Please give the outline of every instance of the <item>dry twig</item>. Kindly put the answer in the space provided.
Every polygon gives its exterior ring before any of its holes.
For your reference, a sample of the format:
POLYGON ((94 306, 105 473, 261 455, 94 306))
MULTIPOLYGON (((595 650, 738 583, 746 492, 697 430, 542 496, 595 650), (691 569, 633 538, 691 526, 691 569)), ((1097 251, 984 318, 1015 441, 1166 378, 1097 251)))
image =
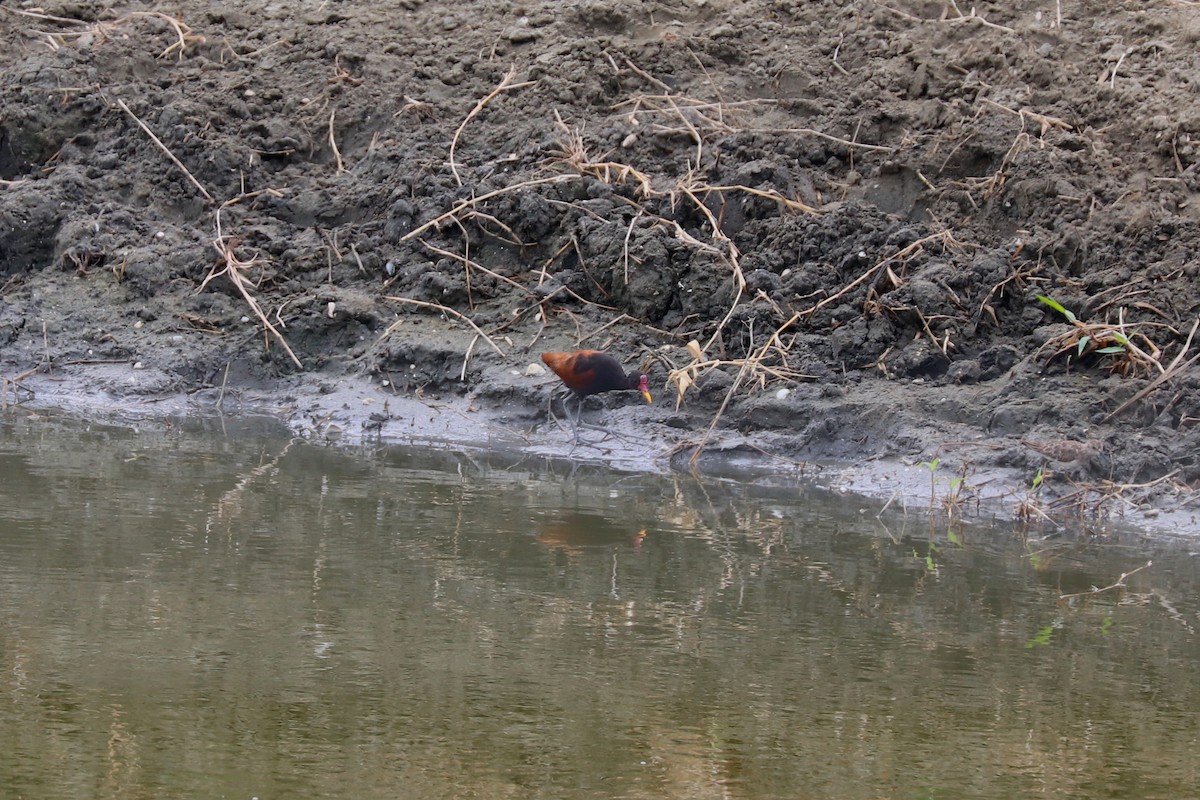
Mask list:
POLYGON ((1130 407, 1150 394, 1167 381, 1175 377, 1200 360, 1200 352, 1190 358, 1183 360, 1190 349, 1194 337, 1200 324, 1200 316, 1192 327, 1181 351, 1161 373, 1145 387, 1104 418, 1102 422, 1107 423, 1130 407))
POLYGON ((837 292, 812 306, 798 313, 801 318, 809 316, 825 306, 831 304, 852 291, 857 287, 875 278, 885 269, 890 268, 890 264, 904 261, 923 250, 925 245, 935 242, 940 242, 944 248, 954 246, 962 246, 947 229, 922 238, 910 244, 893 254, 878 262, 849 284, 845 286, 837 292))
POLYGON ((345 165, 335 139, 335 115, 336 111, 331 110, 328 125, 328 140, 335 158, 336 174, 340 175, 345 172, 345 165))
POLYGON ((1035 112, 1026 107, 1014 109, 987 98, 982 98, 982 102, 995 108, 1020 117, 1023 125, 1026 120, 1032 120, 1040 125, 1040 135, 1044 136, 1052 129, 1057 129, 1067 131, 1073 130, 1073 126, 1060 118, 1035 112))
POLYGON ((277 339, 297 367, 303 368, 302 364, 290 347, 280 331, 266 316, 250 289, 251 285, 243 272, 258 263, 260 259, 257 255, 243 261, 236 253, 237 240, 225 236, 222 229, 221 211, 244 200, 270 192, 266 190, 238 197, 221 204, 216 211, 216 237, 212 243, 220 258, 196 291, 201 291, 215 278, 223 276, 227 277, 261 323, 265 332, 277 339))
POLYGON ((1090 590, 1085 592, 1062 594, 1059 597, 1060 600, 1086 596, 1093 596, 1116 589, 1122 589, 1126 588, 1125 581, 1131 576, 1152 566, 1152 560, 1148 560, 1145 564, 1126 573, 1122 573, 1119 578, 1110 585, 1100 588, 1094 587, 1090 590))
POLYGON ((527 287, 478 263, 470 258, 468 254, 460 254, 437 247, 424 240, 420 240, 421 244, 433 253, 462 262, 467 273, 467 282, 470 286, 470 269, 474 268, 494 278, 511 286, 528 295, 534 296, 534 292, 527 287))
MULTIPOLYGON (((436 310, 464 321, 502 357, 506 357, 504 351, 472 320, 467 316, 453 309, 443 305, 399 296, 384 296, 383 299, 436 310)), ((400 320, 390 325, 376 341, 377 345, 392 334, 404 321, 400 320)))
POLYGON ((18 15, 63 25, 77 26, 77 30, 68 32, 62 31, 34 31, 45 37, 50 48, 55 51, 62 46, 61 41, 68 37, 81 37, 89 34, 101 38, 106 38, 116 29, 137 19, 153 19, 165 22, 173 29, 177 40, 161 52, 158 57, 163 58, 175 52, 180 61, 188 47, 197 44, 203 44, 206 40, 204 36, 193 33, 191 28, 185 24, 177 17, 172 17, 164 13, 155 11, 146 12, 140 11, 132 12, 112 21, 91 23, 80 20, 51 15, 38 11, 21 10, 0 6, 3 10, 18 15))
POLYGON ((478 101, 475 106, 466 116, 455 131, 449 150, 449 166, 457 184, 462 187, 463 182, 459 174, 455 159, 455 153, 460 136, 468 123, 483 110, 487 103, 502 93, 534 85, 538 81, 527 81, 520 83, 511 83, 517 74, 515 65, 503 77, 500 84, 487 95, 478 101))
POLYGON ((941 17, 936 20, 919 17, 886 5, 877 0, 876 5, 889 12, 908 20, 922 23, 929 22, 949 24, 954 24, 968 22, 976 22, 983 26, 1008 33, 1017 33, 1014 29, 1009 27, 990 22, 985 18, 977 14, 975 8, 971 8, 970 13, 965 15, 958 8, 955 0, 948 0, 941 17), (950 16, 949 12, 951 7, 958 16, 950 16))
POLYGON ((152 141, 168 158, 176 167, 180 169, 189 180, 209 202, 216 202, 214 197, 207 190, 193 175, 187 168, 165 145, 154 133, 128 106, 123 99, 118 98, 116 102, 119 107, 130 116, 152 141))
POLYGON ((400 238, 400 242, 408 241, 420 235, 431 228, 438 227, 443 223, 454 218, 461 212, 492 198, 530 187, 579 179, 578 175, 555 175, 547 177, 528 180, 460 201, 451 209, 412 230, 400 238))

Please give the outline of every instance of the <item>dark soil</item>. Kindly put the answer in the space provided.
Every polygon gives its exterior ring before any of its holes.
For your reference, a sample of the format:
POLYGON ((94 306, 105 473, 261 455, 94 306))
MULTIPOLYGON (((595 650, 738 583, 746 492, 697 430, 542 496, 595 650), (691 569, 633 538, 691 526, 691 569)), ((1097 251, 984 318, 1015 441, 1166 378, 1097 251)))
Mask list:
POLYGON ((1187 526, 1200 473, 1200 341, 1189 342, 1200 304, 1200 6, 1185 0, 974 3, 848 0, 469 2, 177 3, 171 6, 53 1, 0 6, 0 366, 5 402, 139 409, 274 408, 299 426, 330 435, 504 443, 536 453, 569 453, 570 434, 546 420, 554 380, 538 368, 541 350, 604 348, 649 372, 657 403, 647 409, 634 394, 605 396, 605 420, 632 440, 577 448, 572 457, 611 459, 638 468, 686 462, 720 410, 706 450, 786 471, 794 461, 856 466, 848 485, 882 494, 929 484, 924 462, 937 461, 941 498, 965 475, 962 498, 988 493, 1008 512, 1074 511, 1183 510, 1170 524, 1187 526), (1021 441, 1069 443, 1049 456, 1021 441), (1036 498, 1028 490, 1040 468, 1046 481, 1036 498), (238 288, 238 276, 274 332, 238 288), (1036 298, 1057 300, 1078 322, 1036 298))

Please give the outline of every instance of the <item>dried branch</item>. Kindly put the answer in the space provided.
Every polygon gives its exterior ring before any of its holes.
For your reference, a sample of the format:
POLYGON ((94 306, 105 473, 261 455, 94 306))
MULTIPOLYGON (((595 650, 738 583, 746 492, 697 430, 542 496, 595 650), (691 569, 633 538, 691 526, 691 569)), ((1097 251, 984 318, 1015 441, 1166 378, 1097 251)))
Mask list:
POLYGON ((216 211, 216 238, 211 242, 220 258, 196 291, 201 291, 215 278, 223 276, 227 277, 261 323, 265 332, 276 338, 298 368, 304 367, 290 347, 280 331, 270 322, 250 290, 250 283, 243 274, 245 270, 255 265, 260 260, 257 255, 243 261, 236 253, 237 239, 227 239, 222 231, 221 210, 247 199, 268 192, 264 191, 240 196, 221 204, 216 211))
POLYGON ((340 175, 345 172, 345 165, 335 139, 335 110, 331 110, 328 125, 328 140, 335 158, 336 170, 336 174, 340 175))
POLYGON ((466 125, 483 110, 487 103, 502 93, 534 85, 538 81, 527 81, 520 83, 511 83, 517 74, 515 65, 503 77, 500 84, 487 95, 478 101, 474 108, 469 112, 460 124, 454 134, 449 151, 449 166, 457 184, 462 187, 463 182, 459 174, 455 160, 455 153, 459 139, 466 125))
POLYGON ((802 317, 810 316, 821 308, 838 300, 865 282, 874 278, 885 268, 894 262, 903 260, 923 249, 926 244, 940 241, 944 247, 957 243, 949 231, 941 231, 913 242, 894 254, 878 262, 853 281, 834 294, 798 314, 802 317))
MULTIPOLYGON (((496 344, 475 322, 462 313, 443 305, 399 296, 384 296, 383 299, 433 309, 455 317, 465 322, 480 336, 485 339, 488 343, 501 357, 505 357, 505 353, 496 344)), ((376 346, 389 336, 402 324, 403 319, 390 325, 376 341, 376 346)))
POLYGON ((118 98, 116 102, 119 107, 134 120, 137 124, 176 167, 180 169, 189 180, 209 202, 216 202, 214 197, 207 190, 193 175, 187 168, 165 145, 154 133, 128 106, 123 99, 118 98))
POLYGON ((1161 373, 1145 387, 1122 404, 1102 420, 1102 424, 1105 424, 1150 394, 1167 381, 1175 377, 1200 360, 1200 351, 1185 361, 1183 359, 1190 349, 1194 337, 1200 324, 1200 316, 1192 327, 1181 351, 1161 373))
POLYGON ((1085 596, 1092 596, 1115 589, 1122 589, 1126 588, 1125 582, 1127 578, 1152 566, 1153 562, 1149 560, 1142 566, 1125 573, 1122 573, 1118 579, 1111 584, 1101 588, 1093 587, 1091 590, 1084 592, 1061 594, 1058 599, 1062 600, 1085 596))
POLYGON ((480 195, 460 201, 453 208, 416 228, 400 238, 400 242, 408 241, 420 235, 431 228, 440 226, 444 222, 456 217, 460 212, 492 198, 534 186, 578 180, 579 175, 555 175, 548 177, 528 180, 480 195))

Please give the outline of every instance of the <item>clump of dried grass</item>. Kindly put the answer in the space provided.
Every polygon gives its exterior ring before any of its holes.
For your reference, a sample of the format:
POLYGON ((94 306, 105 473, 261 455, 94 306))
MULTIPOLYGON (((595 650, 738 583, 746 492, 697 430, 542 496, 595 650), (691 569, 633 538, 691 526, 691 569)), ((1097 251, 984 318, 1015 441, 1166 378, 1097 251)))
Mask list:
POLYGON ((279 329, 286 326, 277 310, 276 315, 277 327, 267 316, 251 290, 258 285, 248 277, 248 271, 263 261, 257 254, 245 259, 238 255, 239 238, 225 235, 222 228, 221 211, 231 206, 264 193, 255 192, 226 201, 217 209, 215 218, 216 232, 212 245, 218 255, 218 259, 196 291, 201 291, 212 281, 220 277, 226 277, 262 325, 268 346, 270 337, 275 338, 298 368, 303 368, 303 364, 290 347, 279 329))
POLYGON ((1082 321, 1058 302, 1044 295, 1038 295, 1037 299, 1063 316, 1071 326, 1065 331, 1051 338, 1039 348, 1038 355, 1049 349, 1052 354, 1045 360, 1046 367, 1060 359, 1079 360, 1095 355, 1111 357, 1110 370, 1124 376, 1143 376, 1166 372, 1161 362, 1162 352, 1148 337, 1141 326, 1126 324, 1124 308, 1119 309, 1117 324, 1082 321))
POLYGON ((114 32, 139 20, 152 20, 166 23, 175 33, 175 41, 158 54, 159 59, 173 54, 181 61, 188 48, 206 43, 206 38, 196 33, 178 17, 157 11, 135 11, 109 21, 91 22, 52 15, 39 10, 13 9, 6 6, 3 9, 13 14, 57 25, 67 26, 70 30, 32 30, 33 34, 43 38, 46 45, 54 51, 66 45, 69 40, 90 37, 102 41, 111 37, 114 32))

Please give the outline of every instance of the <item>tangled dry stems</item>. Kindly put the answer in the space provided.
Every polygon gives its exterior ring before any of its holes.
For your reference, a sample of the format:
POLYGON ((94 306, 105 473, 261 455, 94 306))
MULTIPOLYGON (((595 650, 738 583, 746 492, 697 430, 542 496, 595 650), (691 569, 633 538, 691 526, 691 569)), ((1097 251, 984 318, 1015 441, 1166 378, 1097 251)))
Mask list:
MULTIPOLYGON (((863 308, 912 313, 920 320, 923 333, 945 353, 952 347, 948 333, 936 336, 930 324, 938 318, 916 309, 891 308, 879 303, 876 288, 884 275, 893 288, 904 282, 896 270, 931 247, 965 248, 947 229, 927 236, 882 259, 852 281, 805 309, 788 313, 774 304, 781 323, 764 344, 752 345, 744 358, 707 355, 723 347, 722 336, 746 298, 746 280, 741 265, 742 253, 723 228, 720 216, 713 209, 734 193, 776 202, 784 213, 817 214, 819 209, 797 197, 787 197, 769 188, 706 182, 703 177, 706 137, 736 131, 736 110, 758 104, 702 100, 676 94, 625 58, 625 66, 661 91, 637 95, 613 107, 634 129, 624 144, 629 147, 641 129, 664 135, 686 135, 697 147, 682 178, 662 178, 609 155, 594 157, 587 144, 582 126, 571 126, 555 111, 560 143, 553 161, 567 173, 527 180, 464 200, 400 238, 408 241, 451 222, 463 231, 464 251, 455 252, 419 239, 429 251, 462 263, 468 288, 472 272, 482 271, 527 293, 524 285, 486 269, 470 258, 470 240, 463 225, 487 200, 560 181, 591 180, 632 190, 625 198, 634 208, 626 233, 621 274, 627 284, 631 274, 630 239, 639 219, 650 219, 649 225, 663 228, 690 247, 715 257, 727 267, 734 294, 724 315, 705 332, 704 343, 694 341, 689 344, 690 363, 672 367, 668 380, 679 404, 707 370, 736 367, 739 374, 713 422, 714 427, 737 388, 750 385, 762 390, 774 382, 802 380, 807 377, 787 364, 790 345, 785 334, 823 308, 855 292, 864 292, 863 308), (677 219, 652 214, 645 201, 662 199, 671 210, 686 204, 704 222, 700 229, 686 229, 677 219)), ((494 90, 479 101, 458 126, 451 144, 453 152, 466 125, 500 92, 530 84, 516 81, 511 70, 494 90)), ((837 142, 850 149, 890 150, 806 129, 793 129, 789 133, 817 136, 837 142)), ((449 165, 456 181, 462 181, 452 152, 449 165)), ((544 299, 537 307, 544 326, 547 320, 544 299)), ((482 331, 473 323, 478 338, 482 331)))
POLYGON ((285 324, 277 311, 276 316, 279 327, 270 321, 251 290, 257 286, 246 274, 251 268, 264 262, 257 254, 245 260, 238 255, 239 238, 226 236, 222 228, 221 212, 232 206, 263 194, 271 193, 269 189, 234 198, 221 204, 215 215, 216 236, 211 243, 219 258, 196 291, 202 291, 212 281, 219 277, 226 277, 262 325, 268 346, 270 337, 274 337, 298 368, 303 368, 303 364, 290 347, 280 330, 285 324))
MULTIPOLYGON (((1088 322, 1080 320, 1056 302, 1044 296, 1038 296, 1043 303, 1061 312, 1070 326, 1066 331, 1048 340, 1037 352, 1039 356, 1048 349, 1052 351, 1045 363, 1047 367, 1059 359, 1080 360, 1093 355, 1111 356, 1110 371, 1125 376, 1144 377, 1156 374, 1160 376, 1168 369, 1161 363, 1163 351, 1149 339, 1143 329, 1154 326, 1154 323, 1129 324, 1125 319, 1125 307, 1118 308, 1118 320, 1115 325, 1107 322, 1088 322)), ((1180 354, 1188 352, 1196 326, 1180 354)))
MULTIPOLYGON (((708 137, 746 130, 814 136, 838 143, 850 150, 890 151, 894 148, 866 144, 810 129, 767 129, 741 125, 737 115, 769 102, 710 100, 681 95, 625 58, 624 66, 657 88, 614 105, 612 110, 626 119, 636 138, 643 130, 658 135, 687 137, 696 147, 684 177, 665 180, 610 156, 592 157, 581 128, 569 126, 555 110, 561 143, 555 159, 568 173, 532 178, 460 201, 450 209, 404 235, 400 241, 417 240, 431 252, 462 263, 468 287, 468 303, 473 309, 472 272, 483 273, 531 297, 534 293, 525 285, 472 260, 464 222, 473 219, 496 226, 514 246, 526 247, 506 223, 480 209, 488 199, 573 180, 593 180, 614 186, 632 187, 636 209, 626 237, 623 275, 627 284, 630 278, 629 240, 637 219, 648 216, 693 248, 716 256, 727 266, 735 292, 727 312, 706 334, 706 342, 689 341, 690 363, 672 369, 667 380, 675 388, 677 407, 706 371, 722 367, 738 369, 736 385, 764 388, 775 382, 800 380, 806 377, 788 365, 787 330, 811 318, 818 311, 861 290, 864 313, 914 314, 923 334, 946 355, 953 346, 948 331, 938 336, 930 323, 938 318, 917 308, 890 306, 881 301, 877 286, 897 287, 904 281, 894 268, 933 245, 949 248, 965 247, 947 230, 936 232, 882 259, 837 290, 786 319, 761 346, 752 347, 743 359, 709 356, 745 298, 746 282, 741 266, 742 252, 722 228, 721 215, 712 210, 712 199, 723 202, 726 195, 743 194, 777 203, 785 213, 818 214, 819 209, 798 197, 788 197, 769 188, 707 182, 703 177, 708 137), (684 203, 704 220, 702 230, 686 230, 678 220, 651 214, 636 201, 665 198, 672 209, 684 203), (468 245, 462 254, 432 244, 420 236, 449 222, 459 226, 468 245)), ((1072 329, 1044 345, 1054 351, 1049 359, 1083 356, 1119 346, 1124 348, 1113 369, 1124 375, 1156 375, 1152 384, 1112 414, 1111 418, 1196 362, 1200 356, 1186 357, 1197 327, 1171 365, 1163 366, 1163 353, 1146 334, 1145 325, 1126 324, 1122 308, 1115 325, 1072 321, 1072 329)), ((243 195, 217 207, 214 246, 220 259, 201 284, 201 290, 218 277, 227 277, 261 323, 267 339, 275 338, 299 367, 300 362, 282 335, 283 319, 275 326, 256 300, 247 272, 261 261, 260 256, 240 257, 237 237, 223 234, 220 211, 253 195, 243 195)), ((1014 159, 1052 131, 1071 131, 1067 121, 1026 108, 1014 109, 984 98, 980 104, 1019 117, 1022 126, 995 174, 963 183, 968 193, 991 197, 1003 188, 1014 159)), ((113 29, 142 18, 167 23, 175 33, 175 40, 159 57, 178 56, 205 40, 177 18, 158 12, 133 12, 110 22, 88 24, 36 12, 5 9, 13 13, 78 29, 45 33, 53 47, 65 37, 110 35, 113 29)), ((448 167, 458 186, 463 184, 456 155, 464 130, 491 102, 504 93, 535 85, 537 81, 516 81, 516 70, 509 70, 494 89, 478 100, 456 128, 449 146, 448 167)), ((122 99, 117 102, 207 201, 218 202, 122 99)), ((391 296, 386 299, 429 308, 465 321, 477 333, 467 353, 481 337, 503 356, 492 337, 467 316, 438 304, 391 296)), ((1018 270, 991 289, 977 312, 997 318, 990 299, 1003 293, 1010 281, 1020 286, 1029 276, 1018 270)), ((972 22, 1006 31, 971 12, 964 15, 952 2, 953 12, 940 22, 972 22)), ((335 138, 335 110, 328 117, 328 139, 339 173, 346 169, 335 138)), ((406 97, 405 110, 427 114, 429 105, 406 97)), ((536 304, 544 325, 547 297, 536 304)), ((380 343, 396 330, 394 324, 379 339, 380 343)))
POLYGON ((47 31, 33 30, 33 34, 44 38, 48 48, 58 50, 65 44, 65 40, 91 36, 102 41, 110 37, 117 30, 139 20, 148 19, 166 23, 173 30, 176 40, 157 56, 161 59, 173 54, 181 61, 189 47, 206 43, 206 37, 197 34, 177 16, 173 16, 157 11, 134 11, 110 21, 90 22, 52 15, 38 10, 26 10, 3 7, 6 11, 24 17, 60 25, 69 26, 74 30, 47 31))

